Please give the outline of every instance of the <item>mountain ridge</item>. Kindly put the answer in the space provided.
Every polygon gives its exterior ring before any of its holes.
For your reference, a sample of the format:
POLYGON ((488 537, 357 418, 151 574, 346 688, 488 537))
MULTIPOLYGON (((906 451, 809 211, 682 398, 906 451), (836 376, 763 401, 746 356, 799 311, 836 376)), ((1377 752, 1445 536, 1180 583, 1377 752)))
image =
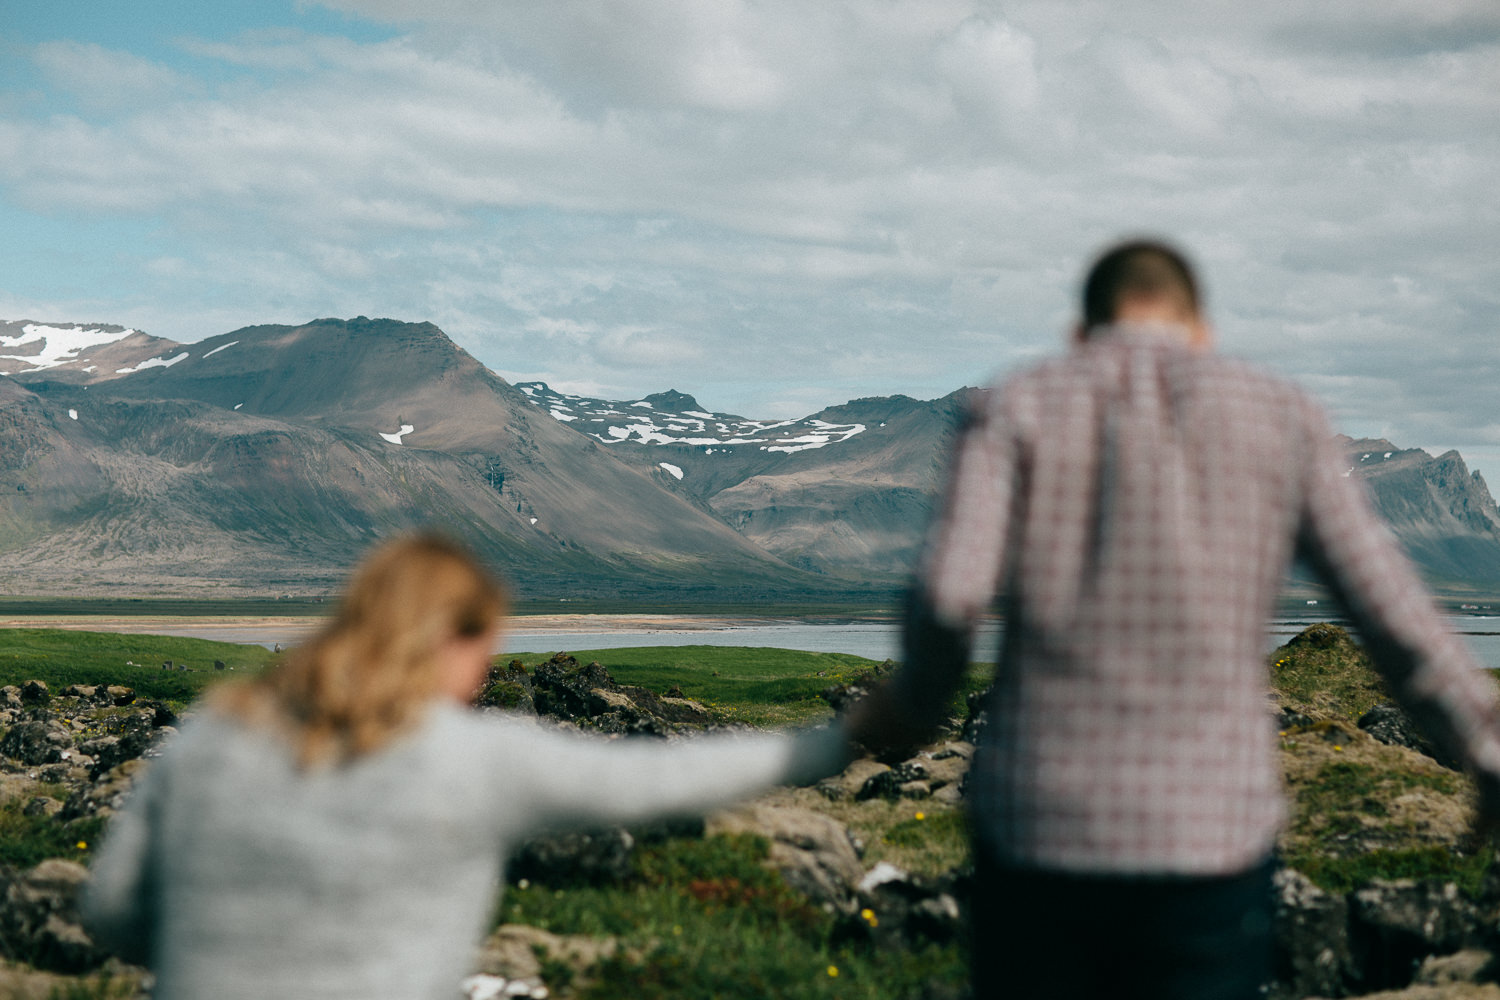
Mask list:
MULTIPOLYGON (((16 594, 245 594, 326 592, 375 538, 433 523, 466 540, 532 595, 683 600, 818 599, 887 601, 905 583, 930 515, 948 443, 968 388, 926 402, 901 395, 855 399, 791 420, 759 420, 707 410, 691 395, 672 388, 637 400, 612 401, 559 393, 540 381, 510 385, 432 325, 362 317, 249 326, 184 346, 117 325, 0 322, 0 436, 0 572, 16 594)), ((1433 581, 1459 589, 1500 586, 1500 515, 1483 479, 1455 451, 1436 457, 1381 440, 1344 440, 1352 475, 1365 482, 1381 515, 1433 581)))

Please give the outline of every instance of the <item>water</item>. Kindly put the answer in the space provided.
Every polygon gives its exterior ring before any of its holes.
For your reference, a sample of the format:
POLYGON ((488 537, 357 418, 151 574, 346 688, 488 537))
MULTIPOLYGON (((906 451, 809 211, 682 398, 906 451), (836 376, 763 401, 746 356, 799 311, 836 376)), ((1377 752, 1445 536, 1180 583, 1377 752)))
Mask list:
MULTIPOLYGON (((894 622, 779 619, 721 619, 690 616, 582 616, 582 623, 575 619, 514 619, 498 653, 569 651, 623 647, 702 645, 780 648, 852 654, 879 661, 899 658, 899 626, 894 622)), ((307 619, 261 622, 179 621, 132 628, 128 630, 288 647, 306 637, 319 623, 307 619)), ((1483 666, 1500 670, 1500 616, 1450 616, 1445 619, 1450 629, 1460 635, 1483 666)), ((1269 622, 1266 650, 1271 651, 1321 617, 1296 617, 1269 622)), ((983 626, 975 648, 977 658, 993 658, 1004 626, 992 621, 983 626)))
MULTIPOLYGON (((854 622, 808 622, 786 621, 693 628, 660 628, 648 631, 528 631, 522 618, 504 641, 505 650, 531 652, 649 646, 712 645, 767 647, 853 654, 876 660, 900 659, 899 626, 894 623, 854 622)), ((1449 616, 1446 620, 1450 630, 1460 635, 1481 665, 1500 670, 1500 617, 1449 616)), ((1268 623, 1266 651, 1270 652, 1313 623, 1327 618, 1281 619, 1268 623)), ((992 659, 998 649, 1003 624, 991 621, 983 626, 975 644, 975 658, 992 659)))

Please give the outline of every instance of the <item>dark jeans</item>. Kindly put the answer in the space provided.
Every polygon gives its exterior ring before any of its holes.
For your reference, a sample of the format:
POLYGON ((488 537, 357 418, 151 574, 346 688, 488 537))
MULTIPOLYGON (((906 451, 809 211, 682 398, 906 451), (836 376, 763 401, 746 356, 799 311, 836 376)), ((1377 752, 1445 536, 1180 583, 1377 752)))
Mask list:
POLYGON ((1256 1000, 1260 986, 1271 979, 1271 862, 1231 877, 1096 876, 1000 867, 978 856, 972 908, 972 968, 975 1000, 1087 1000, 1091 998, 1158 1000, 1256 1000))

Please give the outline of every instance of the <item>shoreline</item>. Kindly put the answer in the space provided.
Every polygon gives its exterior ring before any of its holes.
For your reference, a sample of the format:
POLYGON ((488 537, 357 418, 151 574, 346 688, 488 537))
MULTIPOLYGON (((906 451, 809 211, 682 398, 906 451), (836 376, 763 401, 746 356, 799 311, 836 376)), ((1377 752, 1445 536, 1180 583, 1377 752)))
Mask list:
MULTIPOLYGON (((808 616, 651 613, 545 613, 508 615, 506 631, 701 631, 780 622, 792 623, 815 619, 820 622, 864 621, 871 619, 819 614, 808 616)), ((117 632, 149 632, 156 628, 200 625, 216 628, 234 628, 287 627, 312 631, 328 616, 162 615, 128 616, 88 614, 60 614, 0 617, 0 628, 55 628, 117 632)))

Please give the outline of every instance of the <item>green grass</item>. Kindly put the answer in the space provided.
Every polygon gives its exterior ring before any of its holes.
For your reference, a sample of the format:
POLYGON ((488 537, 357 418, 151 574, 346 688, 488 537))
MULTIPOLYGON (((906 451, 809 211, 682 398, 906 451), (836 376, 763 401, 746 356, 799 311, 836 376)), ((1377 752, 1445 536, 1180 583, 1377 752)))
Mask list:
MULTIPOLYGON (((661 695, 676 685, 686 697, 702 702, 722 719, 741 721, 760 726, 776 726, 815 721, 832 715, 827 704, 818 695, 824 688, 849 681, 858 674, 878 667, 880 662, 857 656, 754 647, 729 647, 693 645, 567 651, 583 664, 598 660, 619 684, 644 687, 661 695)), ((533 665, 550 654, 507 653, 502 660, 514 657, 533 665)))
MULTIPOLYGON (((102 832, 104 820, 93 817, 64 824, 50 817, 24 815, 23 809, 33 795, 24 795, 0 803, 0 865, 11 865, 24 870, 50 858, 59 858, 86 863, 89 853, 102 832)), ((38 787, 35 795, 47 795, 49 790, 38 787)))
POLYGON ((1337 857, 1319 853, 1310 853, 1284 859, 1290 867, 1296 868, 1325 890, 1344 894, 1360 887, 1375 879, 1432 879, 1456 883, 1460 891, 1472 900, 1482 897, 1487 875, 1493 864, 1494 851, 1460 853, 1438 845, 1420 848, 1376 849, 1348 857, 1337 857))
POLYGON ((838 997, 883 998, 917 995, 934 980, 957 986, 966 980, 965 961, 958 944, 930 945, 915 949, 879 949, 856 942, 836 943, 836 918, 791 889, 763 862, 768 853, 767 841, 749 834, 701 839, 675 838, 637 848, 632 875, 619 886, 557 890, 539 886, 511 887, 502 907, 503 920, 540 927, 553 933, 617 936, 624 950, 602 964, 596 980, 578 993, 583 998, 711 996, 728 1000, 775 997, 791 1000, 838 997))
POLYGON ((263 669, 275 655, 263 647, 190 638, 54 629, 0 629, 0 685, 17 684, 34 679, 46 682, 54 695, 70 684, 120 684, 134 689, 140 697, 161 699, 180 706, 194 699, 205 687, 219 680, 263 669), (164 661, 189 666, 189 671, 160 670, 164 661), (214 670, 214 660, 224 661, 228 670, 214 670))
MULTIPOLYGON (((825 689, 881 670, 882 662, 854 655, 770 648, 694 645, 641 647, 566 651, 584 665, 595 660, 604 665, 618 684, 643 687, 662 695, 676 685, 686 697, 701 702, 723 721, 738 721, 765 727, 810 723, 831 717, 831 710, 818 694, 825 689)), ((954 702, 954 714, 962 713, 964 696, 989 685, 993 664, 973 664, 954 702)), ((497 659, 502 663, 515 657, 532 666, 553 654, 548 652, 507 653, 497 659)))
POLYGON ((1364 651, 1342 628, 1324 623, 1310 626, 1271 655, 1271 682, 1286 702, 1310 708, 1323 717, 1356 719, 1378 704, 1392 700, 1364 651))

